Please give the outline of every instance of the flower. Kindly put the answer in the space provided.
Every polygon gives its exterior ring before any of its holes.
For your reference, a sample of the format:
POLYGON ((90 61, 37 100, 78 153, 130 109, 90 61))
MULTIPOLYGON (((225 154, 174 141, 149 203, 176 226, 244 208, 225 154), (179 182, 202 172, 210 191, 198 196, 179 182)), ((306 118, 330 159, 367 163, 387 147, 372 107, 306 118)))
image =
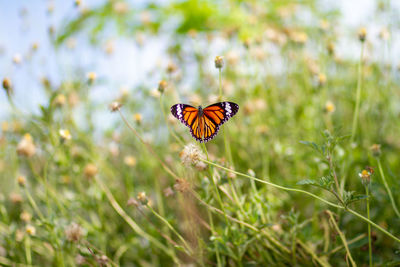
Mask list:
POLYGON ((12 84, 10 79, 6 77, 3 80, 2 85, 7 94, 7 96, 9 96, 10 97, 13 92, 12 84))
POLYGON ((363 185, 367 186, 368 185, 370 184, 370 180, 372 173, 368 170, 364 169, 360 174, 359 172, 359 176, 362 180, 363 185))
POLYGON ((142 114, 138 113, 137 113, 135 114, 134 115, 134 121, 139 124, 142 122, 142 114))
POLYGON ((66 239, 72 242, 78 242, 81 238, 83 234, 83 230, 81 226, 74 222, 67 226, 65 230, 66 239))
POLYGON ((87 72, 87 77, 89 84, 91 84, 96 80, 97 76, 98 75, 94 72, 89 72, 88 74, 87 72))
POLYGON ((379 37, 384 41, 388 41, 390 38, 390 30, 389 32, 388 28, 384 27, 385 28, 382 28, 379 34, 379 37))
POLYGON ((25 229, 27 234, 31 236, 34 236, 36 234, 36 230, 35 227, 34 227, 31 225, 27 225, 25 229))
POLYGON ((98 173, 98 169, 94 164, 90 163, 86 165, 84 169, 84 174, 88 179, 92 178, 98 173))
POLYGON ((185 179, 176 179, 176 184, 173 186, 175 190, 179 192, 184 193, 190 190, 191 186, 189 182, 185 179))
POLYGON ((71 139, 72 137, 69 131, 70 130, 65 129, 61 129, 59 130, 59 134, 60 136, 62 141, 67 141, 71 139))
POLYGON ((215 65, 215 67, 218 69, 222 69, 224 65, 224 62, 223 57, 219 56, 216 56, 215 61, 214 59, 215 65))
POLYGON ((13 192, 9 195, 10 200, 13 204, 17 204, 22 203, 23 199, 21 195, 17 193, 13 192))
POLYGON ((335 104, 334 106, 333 102, 329 101, 327 101, 325 105, 325 111, 330 114, 334 112, 335 110, 335 104))
POLYGON ((358 37, 361 42, 364 42, 366 38, 367 32, 366 28, 364 27, 363 27, 359 29, 358 32, 358 37))
POLYGON ((319 86, 322 86, 326 83, 327 79, 326 75, 323 73, 319 73, 318 76, 318 82, 319 86))
POLYGON ((18 142, 17 149, 17 154, 21 156, 23 156, 30 157, 34 155, 36 151, 36 147, 33 141, 32 136, 28 133, 27 132, 19 143, 18 142))
POLYGON ((373 144, 370 148, 374 157, 379 157, 381 154, 381 145, 379 144, 373 144))
POLYGON ((15 54, 13 57, 13 62, 17 65, 19 65, 22 61, 22 56, 19 54, 15 54))

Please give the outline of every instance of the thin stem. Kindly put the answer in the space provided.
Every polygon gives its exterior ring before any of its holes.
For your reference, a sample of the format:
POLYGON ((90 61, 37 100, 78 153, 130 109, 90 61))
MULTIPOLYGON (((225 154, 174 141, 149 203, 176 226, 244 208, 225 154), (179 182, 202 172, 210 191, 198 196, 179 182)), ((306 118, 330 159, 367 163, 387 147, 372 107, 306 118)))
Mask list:
POLYGON ((27 265, 32 265, 31 247, 31 241, 30 236, 27 236, 26 240, 25 241, 25 250, 27 265))
MULTIPOLYGON (((221 208, 225 217, 225 222, 226 220, 227 225, 229 225, 227 218, 227 217, 222 200, 222 199, 219 192, 218 188, 214 180, 213 174, 213 170, 211 168, 210 171, 210 179, 212 183, 217 196, 218 201, 221 208)), ((208 161, 208 158, 209 160, 208 153, 205 143, 203 141, 202 145, 208 161)))
POLYGON ((378 158, 378 166, 379 170, 382 180, 387 192, 391 202, 393 208, 397 216, 400 218, 400 213, 397 207, 396 203, 394 199, 391 191, 386 180, 383 170, 380 158, 378 158))
POLYGON ((362 42, 361 48, 360 59, 358 66, 358 75, 357 84, 356 101, 355 112, 354 112, 352 128, 351 139, 351 143, 355 142, 354 141, 357 128, 359 113, 360 101, 361 97, 362 81, 363 58, 365 42, 362 42))
POLYGON ((253 177, 224 167, 220 165, 214 163, 207 160, 202 159, 202 161, 219 168, 253 180, 281 189, 287 191, 297 192, 302 193, 308 195, 325 203, 331 206, 336 208, 343 209, 370 224, 394 240, 400 243, 400 239, 395 236, 386 230, 369 219, 365 217, 353 210, 347 207, 341 206, 333 203, 318 196, 307 191, 302 190, 298 189, 290 188, 282 186, 253 177))
POLYGON ((193 255, 193 252, 191 248, 184 238, 180 235, 172 225, 162 216, 155 211, 150 205, 146 205, 146 206, 154 215, 165 223, 168 227, 182 242, 188 251, 190 255, 193 255))
POLYGON ((181 146, 185 146, 184 145, 183 141, 179 138, 171 128, 168 122, 168 119, 165 111, 164 108, 163 93, 160 97, 160 104, 161 108, 164 118, 165 121, 168 129, 170 133, 176 140, 181 146))
MULTIPOLYGON (((369 266, 371 267, 373 266, 372 261, 372 250, 371 233, 371 226, 372 225, 368 224, 368 235, 369 253, 369 266)), ((369 189, 369 185, 366 185, 365 190, 366 188, 367 204, 367 218, 370 219, 370 206, 369 189)))
POLYGON ((219 101, 222 101, 222 68, 219 68, 219 101))
POLYGON ((332 213, 328 210, 326 211, 330 218, 330 222, 332 223, 340 237, 345 248, 347 253, 347 255, 352 265, 352 266, 356 267, 357 266, 353 259, 349 249, 348 246, 345 236, 342 232, 338 226, 334 217, 332 213))

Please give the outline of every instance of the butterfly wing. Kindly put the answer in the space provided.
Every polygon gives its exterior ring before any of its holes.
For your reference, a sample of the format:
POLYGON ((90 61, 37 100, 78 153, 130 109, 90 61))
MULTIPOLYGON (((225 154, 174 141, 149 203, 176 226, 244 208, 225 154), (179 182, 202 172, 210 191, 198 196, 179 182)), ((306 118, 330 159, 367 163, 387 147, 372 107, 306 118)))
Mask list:
POLYGON ((190 131, 192 135, 196 140, 201 142, 202 140, 203 132, 201 126, 202 125, 204 125, 203 121, 203 117, 199 118, 199 114, 198 109, 192 106, 184 104, 176 104, 171 107, 171 111, 172 115, 178 119, 184 124, 190 128, 190 131))
POLYGON ((204 127, 204 142, 207 142, 215 137, 219 130, 219 127, 238 112, 239 107, 236 103, 230 102, 219 102, 221 103, 216 103, 209 106, 203 109, 204 127))

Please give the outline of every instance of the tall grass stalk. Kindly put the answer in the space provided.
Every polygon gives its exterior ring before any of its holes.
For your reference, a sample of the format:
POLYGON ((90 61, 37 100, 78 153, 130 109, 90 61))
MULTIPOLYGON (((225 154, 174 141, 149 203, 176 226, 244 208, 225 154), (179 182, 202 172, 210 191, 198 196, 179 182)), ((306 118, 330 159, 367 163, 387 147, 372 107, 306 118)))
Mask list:
POLYGON ((389 197, 393 208, 397 216, 400 218, 400 213, 397 207, 396 203, 394 199, 391 191, 386 180, 383 170, 380 158, 377 159, 378 163, 378 166, 381 177, 384 185, 389 197))
POLYGON ((362 85, 363 77, 363 58, 364 54, 365 42, 362 42, 360 56, 359 64, 358 65, 358 69, 356 99, 356 104, 354 113, 353 118, 352 128, 351 137, 351 145, 354 141, 358 123, 359 116, 359 112, 361 96, 362 85))
POLYGON ((330 218, 330 221, 336 230, 339 235, 346 250, 347 254, 348 257, 352 265, 352 266, 356 267, 357 265, 354 260, 349 249, 345 236, 338 226, 336 222, 336 220, 333 215, 328 209, 327 211, 326 211, 330 218))
MULTIPOLYGON (((371 227, 369 223, 368 226, 368 236, 369 254, 369 266, 371 267, 373 266, 372 261, 372 250, 371 233, 371 227)), ((370 221, 370 200, 369 189, 369 185, 366 185, 365 187, 367 199, 367 217, 370 221)))

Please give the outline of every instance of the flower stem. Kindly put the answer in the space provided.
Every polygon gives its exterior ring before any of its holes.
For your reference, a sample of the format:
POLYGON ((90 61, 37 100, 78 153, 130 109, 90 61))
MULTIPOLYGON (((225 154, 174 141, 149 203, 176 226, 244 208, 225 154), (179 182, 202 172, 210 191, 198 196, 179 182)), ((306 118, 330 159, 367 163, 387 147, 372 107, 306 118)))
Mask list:
POLYGON ((363 58, 365 42, 363 42, 361 47, 360 60, 358 66, 358 75, 357 84, 356 101, 355 112, 354 112, 352 128, 351 139, 351 143, 355 142, 354 141, 357 128, 359 113, 360 102, 362 85, 362 74, 363 62, 363 58))
POLYGON ((387 192, 391 202, 393 208, 397 216, 400 218, 400 213, 397 207, 396 203, 394 199, 391 191, 386 180, 381 163, 381 161, 379 157, 378 159, 378 166, 379 170, 382 180, 387 192))
MULTIPOLYGON (((369 253, 369 266, 371 267, 373 266, 372 261, 372 250, 371 233, 371 227, 369 223, 368 226, 368 235, 369 253)), ((369 189, 369 185, 366 185, 365 190, 366 188, 367 204, 367 218, 370 219, 370 206, 369 189)))

